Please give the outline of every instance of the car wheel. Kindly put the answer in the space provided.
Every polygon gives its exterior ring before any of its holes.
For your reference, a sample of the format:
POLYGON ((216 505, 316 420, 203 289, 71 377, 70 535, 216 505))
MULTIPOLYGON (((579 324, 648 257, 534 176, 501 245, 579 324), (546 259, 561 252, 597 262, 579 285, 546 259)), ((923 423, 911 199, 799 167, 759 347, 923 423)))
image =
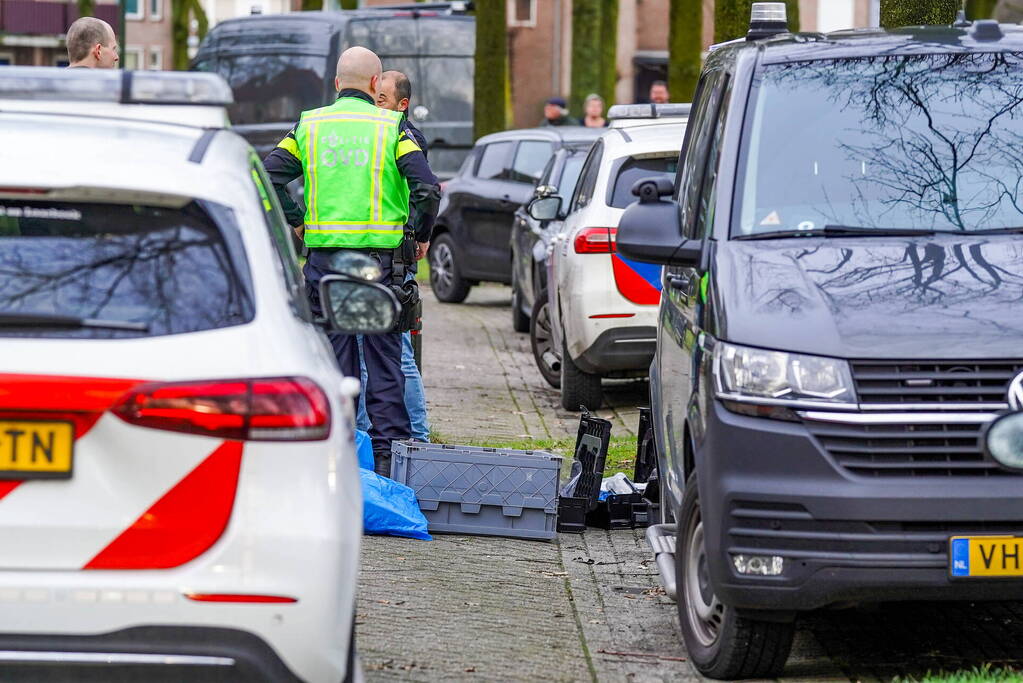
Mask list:
POLYGON ((512 299, 511 304, 512 326, 515 332, 522 333, 528 333, 530 330, 530 316, 524 313, 522 307, 522 296, 517 283, 517 279, 514 275, 514 268, 513 266, 512 285, 512 299))
POLYGON ((563 341, 562 346, 560 381, 562 407, 567 410, 578 411, 581 406, 592 411, 601 407, 603 400, 600 376, 584 372, 572 360, 563 341))
POLYGON ((703 526, 695 473, 687 481, 679 516, 678 533, 676 541, 676 582, 678 593, 677 603, 684 642, 689 658, 700 673, 713 679, 772 678, 781 674, 791 649, 794 633, 794 622, 786 623, 753 619, 721 603, 715 594, 709 576, 703 526))
POLYGON ((529 329, 531 346, 535 362, 544 380, 554 388, 561 388, 560 362, 554 352, 550 321, 550 307, 545 290, 537 294, 532 311, 529 329))
POLYGON ((445 233, 435 239, 429 250, 430 284, 433 291, 438 300, 448 303, 461 303, 466 299, 471 288, 468 282, 461 277, 455 258, 455 251, 452 240, 449 234, 445 233))

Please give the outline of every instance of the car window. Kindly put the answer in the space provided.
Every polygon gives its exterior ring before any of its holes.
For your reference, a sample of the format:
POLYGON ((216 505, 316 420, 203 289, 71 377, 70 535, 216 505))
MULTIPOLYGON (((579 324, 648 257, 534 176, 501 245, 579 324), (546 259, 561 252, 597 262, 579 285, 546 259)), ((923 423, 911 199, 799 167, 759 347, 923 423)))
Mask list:
POLYGON ((546 163, 550 159, 554 149, 550 142, 544 141, 525 140, 518 144, 511 170, 510 179, 514 181, 533 184, 540 176, 546 163))
POLYGON ((633 185, 639 180, 646 178, 657 177, 674 178, 678 161, 676 155, 671 156, 635 159, 630 157, 620 167, 614 180, 613 188, 609 194, 609 206, 616 208, 625 208, 637 199, 631 192, 633 185))
POLYGON ((586 206, 592 197, 599 173, 603 150, 603 142, 598 140, 591 149, 584 164, 572 204, 572 211, 586 206))
POLYGON ((0 326, 0 336, 111 338, 167 335, 227 327, 248 322, 254 317, 248 271, 243 253, 225 232, 238 233, 231 210, 219 206, 216 222, 197 202, 178 208, 76 202, 24 201, 0 199, 0 314, 19 314, 27 316, 65 316, 101 321, 111 326, 74 327, 0 326))
POLYGON ((507 177, 506 164, 514 142, 510 141, 490 143, 484 149, 477 167, 476 175, 481 179, 499 179, 507 177))
POLYGON ((682 160, 676 183, 681 216, 681 224, 684 235, 692 235, 698 208, 698 201, 715 126, 717 122, 716 114, 721 98, 721 91, 719 85, 724 75, 720 72, 712 72, 704 75, 700 82, 694 107, 694 115, 689 118, 681 156, 682 160))
POLYGON ((550 185, 556 181, 552 178, 558 157, 557 153, 548 160, 539 178, 536 183, 537 186, 550 185))
POLYGON ((708 151, 708 158, 698 205, 692 231, 684 233, 687 238, 694 239, 703 239, 712 229, 715 214, 717 194, 717 184, 722 138, 728 112, 728 103, 731 91, 732 80, 726 77, 718 111, 716 117, 716 123, 711 145, 708 151))
POLYGON ((758 74, 741 158, 743 171, 736 194, 741 197, 735 233, 745 235, 790 230, 819 230, 828 226, 959 232, 1013 228, 1023 225, 1023 206, 1018 199, 1023 181, 1023 158, 1020 154, 1023 113, 1023 53, 979 52, 893 55, 764 66, 758 74))
POLYGON ((275 193, 258 158, 252 158, 251 175, 264 212, 267 227, 271 237, 274 250, 286 281, 290 305, 294 313, 303 320, 313 320, 305 293, 303 276, 296 255, 292 238, 293 232, 284 217, 275 193))
MULTIPOLYGON (((234 104, 228 106, 231 123, 238 125, 297 121, 303 111, 324 106, 326 91, 326 58, 321 56, 294 54, 222 54, 217 61, 215 71, 225 78, 234 93, 234 104)), ((201 61, 194 66, 199 70, 212 69, 213 62, 201 61)))
POLYGON ((562 201, 562 206, 567 208, 570 199, 576 187, 583 165, 585 158, 582 154, 573 154, 567 158, 563 166, 560 178, 554 183, 558 189, 557 196, 561 197, 562 201))

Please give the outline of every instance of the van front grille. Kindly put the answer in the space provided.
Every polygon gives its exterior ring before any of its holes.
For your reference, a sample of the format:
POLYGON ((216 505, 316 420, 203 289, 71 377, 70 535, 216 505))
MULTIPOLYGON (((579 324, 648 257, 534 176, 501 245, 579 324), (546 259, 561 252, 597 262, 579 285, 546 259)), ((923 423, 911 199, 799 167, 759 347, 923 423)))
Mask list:
POLYGON ((1023 360, 1006 361, 986 360, 982 361, 852 361, 851 366, 859 401, 861 405, 880 404, 939 404, 948 403, 971 404, 1005 404, 1008 386, 1012 379, 1023 371, 1023 360))

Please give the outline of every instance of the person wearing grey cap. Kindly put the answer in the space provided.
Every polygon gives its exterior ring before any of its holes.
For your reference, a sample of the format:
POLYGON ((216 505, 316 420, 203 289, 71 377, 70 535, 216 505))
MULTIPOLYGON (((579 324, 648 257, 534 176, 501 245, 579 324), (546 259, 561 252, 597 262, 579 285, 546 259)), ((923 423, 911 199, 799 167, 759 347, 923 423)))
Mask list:
POLYGON ((552 97, 547 99, 544 105, 544 119, 540 125, 543 126, 576 126, 580 125, 579 121, 569 116, 566 102, 564 98, 558 97, 552 97))

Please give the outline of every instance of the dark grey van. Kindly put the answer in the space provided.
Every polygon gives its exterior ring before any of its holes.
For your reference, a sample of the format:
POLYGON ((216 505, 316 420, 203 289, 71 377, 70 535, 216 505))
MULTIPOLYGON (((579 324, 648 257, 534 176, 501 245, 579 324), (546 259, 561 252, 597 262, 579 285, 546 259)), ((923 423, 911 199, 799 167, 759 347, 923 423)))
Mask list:
POLYGON ((473 146, 473 90, 475 22, 472 17, 431 12, 382 10, 302 12, 279 15, 256 15, 224 21, 213 28, 200 45, 192 69, 220 73, 233 88, 235 103, 229 110, 234 129, 251 143, 263 158, 298 120, 300 112, 332 103, 336 97, 334 82, 337 59, 342 51, 357 44, 378 53, 385 68, 406 72, 414 87, 409 119, 425 134, 430 146, 430 164, 440 178, 453 176, 473 146))
MULTIPOLYGON (((731 43, 711 51, 701 76, 674 186, 663 179, 642 180, 616 234, 619 254, 664 265, 658 344, 650 373, 651 417, 665 524, 652 531, 675 535, 674 585, 688 657, 703 674, 717 678, 772 677, 781 673, 793 640, 793 619, 800 612, 837 604, 899 600, 1023 600, 1023 476, 984 452, 979 436, 998 414, 1023 400, 1023 27, 982 21, 951 26, 790 35, 783 17, 774 35, 731 43)), ((753 11, 776 10, 775 3, 756 3, 753 11)))

